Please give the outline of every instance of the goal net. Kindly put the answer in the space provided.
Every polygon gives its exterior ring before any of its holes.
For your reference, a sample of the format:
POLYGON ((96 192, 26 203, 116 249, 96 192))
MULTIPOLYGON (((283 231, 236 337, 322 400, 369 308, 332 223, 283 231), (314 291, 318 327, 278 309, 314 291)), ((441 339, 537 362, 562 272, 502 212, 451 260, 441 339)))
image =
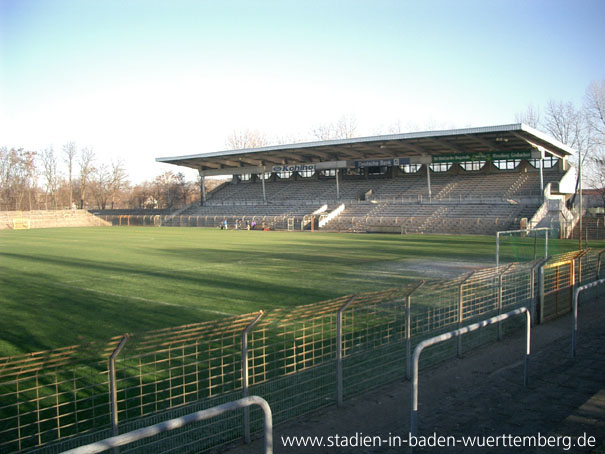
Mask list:
POLYGON ((559 233, 556 228, 546 228, 514 230, 497 232, 496 239, 496 264, 500 265, 513 262, 523 262, 530 261, 542 258, 558 253, 559 233))
POLYGON ((14 218, 13 221, 13 229, 15 230, 30 229, 31 226, 29 218, 14 218))

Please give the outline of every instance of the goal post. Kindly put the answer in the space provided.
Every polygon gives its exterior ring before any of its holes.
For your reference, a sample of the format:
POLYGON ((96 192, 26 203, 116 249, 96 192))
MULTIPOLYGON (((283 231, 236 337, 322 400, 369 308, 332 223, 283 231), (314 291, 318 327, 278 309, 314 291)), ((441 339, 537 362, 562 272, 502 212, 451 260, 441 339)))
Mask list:
POLYGON ((15 230, 19 230, 30 229, 31 227, 31 222, 29 218, 14 218, 13 221, 13 229, 15 230))
POLYGON ((496 232, 496 266, 500 266, 503 261, 527 261, 534 260, 541 257, 547 257, 549 254, 549 242, 552 247, 552 241, 557 238, 557 230, 549 227, 540 227, 542 228, 501 231, 496 232))

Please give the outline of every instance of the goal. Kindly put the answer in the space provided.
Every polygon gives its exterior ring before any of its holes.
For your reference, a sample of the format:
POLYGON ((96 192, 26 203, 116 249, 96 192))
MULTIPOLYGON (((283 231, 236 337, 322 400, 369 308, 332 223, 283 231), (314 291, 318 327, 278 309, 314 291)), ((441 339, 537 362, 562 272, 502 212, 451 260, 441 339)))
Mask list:
POLYGON ((552 228, 544 227, 543 228, 500 231, 496 233, 496 267, 504 263, 529 261, 548 256, 553 254, 553 244, 555 239, 558 238, 558 231, 552 228))
POLYGON ((13 229, 16 230, 30 229, 31 227, 30 219, 28 218, 14 218, 13 221, 13 229))

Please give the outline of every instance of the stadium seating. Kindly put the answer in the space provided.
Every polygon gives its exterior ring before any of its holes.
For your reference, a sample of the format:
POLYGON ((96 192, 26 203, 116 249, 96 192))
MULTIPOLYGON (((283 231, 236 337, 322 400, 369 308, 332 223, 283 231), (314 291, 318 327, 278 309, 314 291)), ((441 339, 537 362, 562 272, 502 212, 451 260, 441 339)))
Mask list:
MULTIPOLYGON (((157 210, 122 210, 99 214, 157 216, 160 220, 139 224, 207 226, 221 226, 226 219, 230 227, 238 221, 256 221, 259 226, 281 229, 291 228, 295 218, 295 229, 309 228, 310 216, 323 206, 327 206, 326 215, 343 203, 345 210, 325 225, 322 229, 338 231, 384 231, 416 233, 451 233, 494 234, 498 230, 518 229, 522 218, 531 218, 541 205, 540 173, 526 163, 513 170, 500 171, 492 167, 477 171, 466 171, 455 165, 447 172, 431 172, 431 193, 429 197, 426 170, 410 174, 394 169, 393 174, 364 177, 346 176, 340 178, 337 191, 336 178, 297 178, 283 179, 273 176, 263 184, 259 181, 226 182, 208 193, 206 203, 202 206, 195 205, 171 214, 157 210)), ((544 184, 559 181, 565 173, 555 168, 544 171, 544 184)))

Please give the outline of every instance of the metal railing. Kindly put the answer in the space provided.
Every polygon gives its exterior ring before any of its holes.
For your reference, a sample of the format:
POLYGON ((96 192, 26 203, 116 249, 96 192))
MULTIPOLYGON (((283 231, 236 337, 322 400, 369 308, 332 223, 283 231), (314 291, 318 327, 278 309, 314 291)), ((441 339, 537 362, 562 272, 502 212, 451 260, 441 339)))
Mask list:
POLYGON ((413 356, 412 371, 411 403, 410 430, 411 435, 415 437, 417 433, 418 403, 418 379, 419 359, 422 351, 426 348, 451 339, 455 337, 459 338, 463 335, 495 323, 499 323, 511 317, 525 313, 526 317, 526 344, 524 374, 524 386, 528 385, 528 371, 530 354, 531 332, 531 318, 529 310, 525 307, 524 307, 502 314, 490 318, 428 339, 421 342, 416 346, 413 356))
POLYGON ((579 287, 575 290, 573 299, 572 320, 572 358, 576 357, 577 340, 578 324, 578 302, 579 294, 584 291, 589 289, 594 288, 600 285, 605 284, 605 279, 600 279, 588 284, 579 287))
MULTIPOLYGON (((281 422, 319 408, 341 403, 344 399, 411 374, 412 349, 423 340, 523 306, 541 308, 552 313, 555 302, 551 291, 569 294, 571 282, 579 285, 596 280, 602 254, 592 250, 582 255, 575 253, 559 255, 540 262, 516 263, 506 267, 482 269, 453 279, 434 279, 414 281, 403 287, 383 291, 346 296, 313 304, 267 311, 260 317, 258 312, 211 321, 131 335, 115 358, 112 374, 109 359, 123 339, 121 335, 103 343, 86 344, 10 358, 0 358, 0 451, 8 453, 53 451, 69 449, 86 440, 91 442, 111 436, 115 421, 121 433, 244 397, 248 393, 263 396, 270 404, 276 421, 281 422), (574 260, 574 280, 570 280, 568 263, 565 273, 548 266, 574 260), (535 274, 546 275, 544 280, 536 280, 535 274)), ((154 441, 153 450, 176 453, 199 452, 241 439, 248 440, 249 434, 261 429, 262 419, 253 409, 248 416, 227 415, 208 423, 203 440, 191 432, 178 433, 178 447, 163 439, 154 441)), ((481 344, 493 341, 514 327, 508 323, 499 329, 487 328, 462 337, 459 345, 442 344, 424 352, 420 366, 434 364, 481 344)), ((558 314, 571 310, 571 305, 558 304, 558 314)), ((137 452, 135 446, 123 449, 137 452)))
POLYGON ((264 454, 273 454, 273 443, 272 416, 270 406, 265 400, 258 396, 249 396, 238 400, 193 413, 182 417, 173 419, 157 424, 116 436, 97 442, 86 445, 64 452, 64 454, 93 454, 102 452, 113 448, 116 453, 116 448, 158 435, 162 433, 180 428, 192 423, 201 421, 219 416, 226 412, 241 409, 247 409, 252 405, 257 405, 263 410, 264 416, 264 454))

